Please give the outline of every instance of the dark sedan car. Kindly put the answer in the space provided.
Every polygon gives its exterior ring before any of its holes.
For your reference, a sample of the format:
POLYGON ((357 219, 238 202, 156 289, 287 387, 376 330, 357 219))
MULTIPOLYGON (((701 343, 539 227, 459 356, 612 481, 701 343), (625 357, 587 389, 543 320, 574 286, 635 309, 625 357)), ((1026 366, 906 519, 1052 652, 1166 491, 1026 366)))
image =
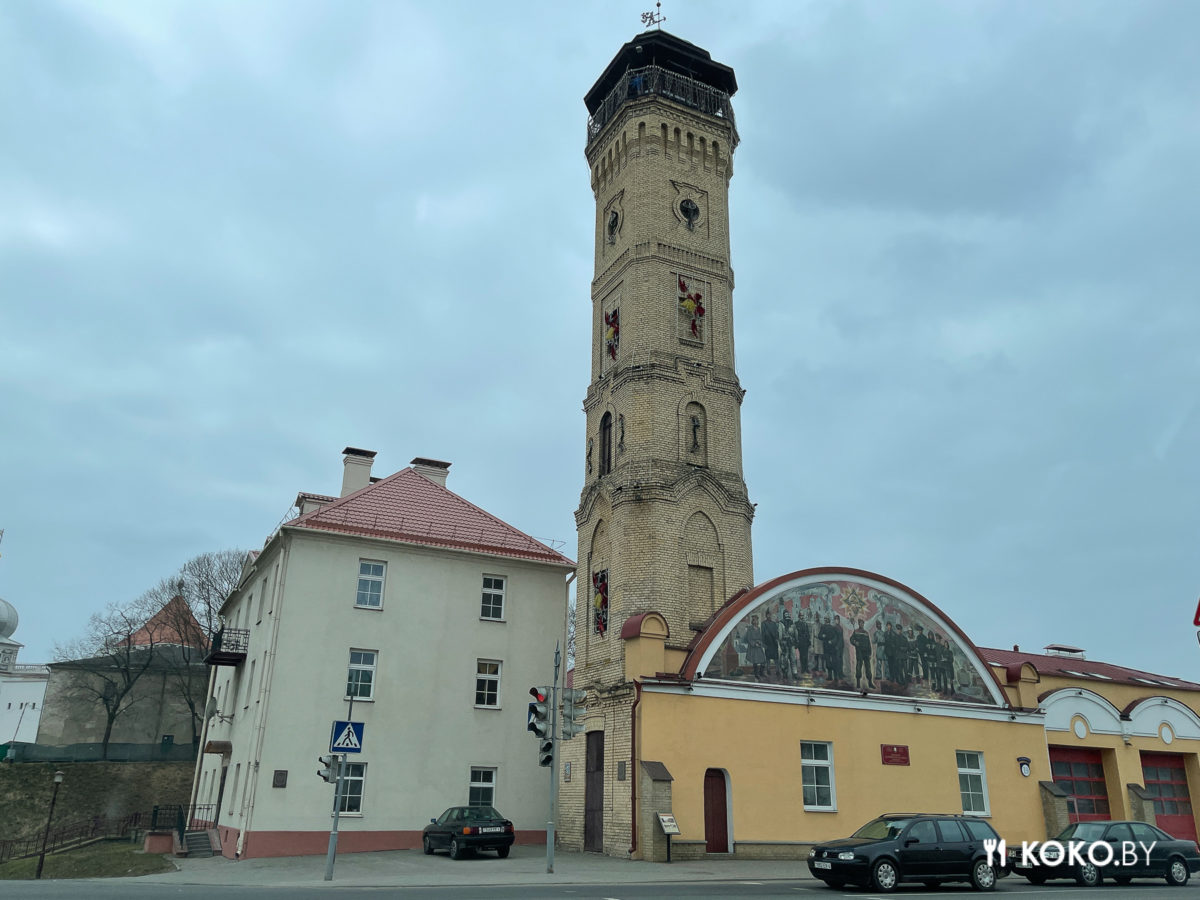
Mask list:
POLYGON ((1175 839, 1161 830, 1144 822, 1122 821, 1098 821, 1071 824, 1053 840, 1060 846, 1048 842, 1025 853, 1011 850, 1013 874, 1024 875, 1032 884, 1039 885, 1050 879, 1069 878, 1084 886, 1096 886, 1107 876, 1119 885, 1128 884, 1132 878, 1162 877, 1172 886, 1186 886, 1191 874, 1200 871, 1200 849, 1194 841, 1175 839))
POLYGON ((477 850, 495 850, 500 858, 507 858, 515 838, 513 823, 506 819, 490 806, 461 806, 449 808, 439 817, 430 821, 423 831, 423 849, 425 854, 432 854, 435 849, 448 849, 451 859, 461 859, 466 852, 477 850))
POLYGON ((987 822, 977 818, 958 815, 889 814, 867 823, 851 837, 815 845, 808 854, 809 873, 837 890, 849 883, 868 887, 877 892, 891 892, 900 882, 913 881, 932 887, 943 882, 967 881, 977 890, 991 890, 995 885, 998 868, 990 863, 984 841, 999 841, 998 835, 987 822))

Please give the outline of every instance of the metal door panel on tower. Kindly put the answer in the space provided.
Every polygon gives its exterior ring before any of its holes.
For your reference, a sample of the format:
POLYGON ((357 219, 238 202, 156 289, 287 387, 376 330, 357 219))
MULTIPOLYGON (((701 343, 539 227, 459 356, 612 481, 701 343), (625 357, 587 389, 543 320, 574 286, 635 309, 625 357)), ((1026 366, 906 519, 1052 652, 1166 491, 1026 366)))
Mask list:
POLYGON ((584 849, 591 851, 603 851, 604 750, 604 731, 595 731, 587 734, 585 783, 584 849))

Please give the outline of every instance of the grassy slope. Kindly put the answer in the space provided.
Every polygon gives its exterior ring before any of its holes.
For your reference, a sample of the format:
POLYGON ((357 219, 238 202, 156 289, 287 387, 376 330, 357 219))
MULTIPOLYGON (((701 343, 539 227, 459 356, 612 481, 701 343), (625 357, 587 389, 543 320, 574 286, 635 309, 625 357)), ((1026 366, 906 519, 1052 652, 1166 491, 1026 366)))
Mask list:
MULTIPOLYGON (((82 848, 46 856, 42 879, 54 878, 59 879, 134 876, 173 871, 175 867, 164 855, 143 853, 139 845, 126 842, 100 842, 82 848)), ((0 865, 0 879, 33 879, 36 869, 37 857, 10 861, 0 865)))

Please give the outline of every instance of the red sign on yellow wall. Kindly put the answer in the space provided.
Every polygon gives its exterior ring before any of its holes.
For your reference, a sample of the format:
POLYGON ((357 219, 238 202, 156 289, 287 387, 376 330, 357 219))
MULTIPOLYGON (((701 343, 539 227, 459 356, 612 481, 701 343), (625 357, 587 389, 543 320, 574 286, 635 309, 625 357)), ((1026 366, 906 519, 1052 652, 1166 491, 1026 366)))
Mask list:
POLYGON ((902 765, 906 766, 910 764, 909 755, 909 747, 906 745, 893 745, 881 744, 881 757, 883 765, 902 765))

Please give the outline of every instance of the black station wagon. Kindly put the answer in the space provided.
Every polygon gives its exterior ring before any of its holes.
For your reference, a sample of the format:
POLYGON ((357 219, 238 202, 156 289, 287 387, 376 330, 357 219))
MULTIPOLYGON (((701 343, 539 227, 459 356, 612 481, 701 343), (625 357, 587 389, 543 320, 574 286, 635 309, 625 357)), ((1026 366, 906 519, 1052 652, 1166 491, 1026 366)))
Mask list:
POLYGON ((868 887, 877 892, 891 892, 902 882, 917 882, 932 887, 944 882, 968 882, 977 890, 992 890, 1004 861, 997 859, 990 863, 984 841, 999 841, 999 836, 987 822, 977 818, 959 815, 887 814, 869 822, 850 837, 816 845, 808 853, 808 866, 811 874, 837 890, 850 884, 868 887))

